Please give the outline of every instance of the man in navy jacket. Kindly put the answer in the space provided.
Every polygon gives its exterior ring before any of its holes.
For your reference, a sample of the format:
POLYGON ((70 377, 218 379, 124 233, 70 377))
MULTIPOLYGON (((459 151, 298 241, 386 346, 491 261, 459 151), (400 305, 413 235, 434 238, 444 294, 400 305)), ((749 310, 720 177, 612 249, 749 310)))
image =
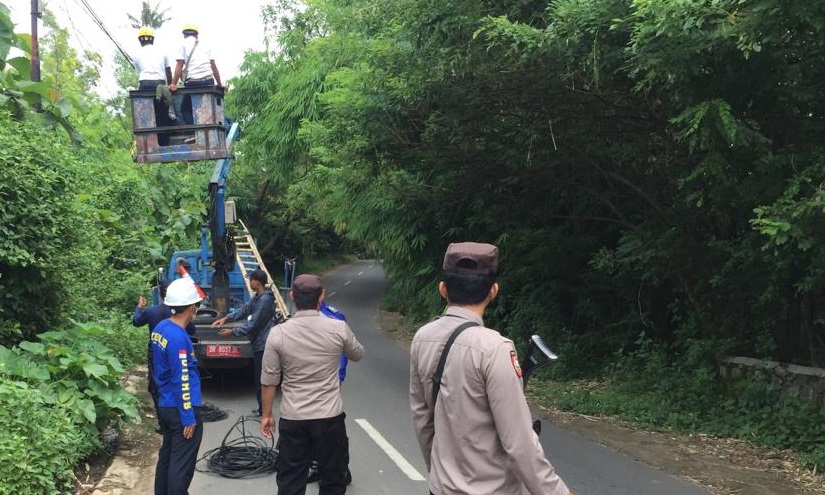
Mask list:
MULTIPOLYGON (((162 302, 147 308, 147 301, 145 297, 140 296, 131 321, 136 328, 144 325, 148 325, 149 333, 149 337, 158 324, 163 320, 169 318, 172 314, 170 308, 162 302)), ((156 417, 159 418, 158 413, 158 392, 156 384, 152 378, 153 374, 153 365, 151 341, 150 339, 147 346, 148 390, 152 398, 155 407, 156 417)), ((165 298, 168 286, 172 282, 167 279, 160 282, 158 287, 161 301, 165 298)), ((191 338, 195 333, 195 325, 191 321, 186 327, 186 332, 191 338)))

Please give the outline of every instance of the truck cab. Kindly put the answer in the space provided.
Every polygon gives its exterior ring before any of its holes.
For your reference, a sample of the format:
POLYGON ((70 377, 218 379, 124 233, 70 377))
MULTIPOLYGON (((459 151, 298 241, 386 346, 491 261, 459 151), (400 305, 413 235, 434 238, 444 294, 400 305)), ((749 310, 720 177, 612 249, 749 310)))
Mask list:
MULTIPOLYGON (((275 297, 276 320, 290 316, 282 295, 263 264, 252 238, 241 221, 238 221, 241 231, 234 236, 237 248, 235 265, 228 274, 229 296, 225 313, 216 308, 213 302, 213 279, 214 273, 212 251, 207 248, 204 232, 201 250, 176 251, 173 255, 164 276, 170 279, 175 279, 183 276, 179 268, 180 260, 185 260, 184 264, 189 266, 187 273, 206 294, 195 319, 196 333, 193 338, 194 350, 200 365, 205 368, 218 369, 239 368, 247 365, 253 356, 252 344, 248 336, 237 336, 223 337, 219 335, 220 328, 212 327, 212 323, 219 318, 238 310, 242 305, 250 301, 254 294, 249 285, 246 273, 259 268, 267 272, 268 286, 275 297)), ((222 328, 233 328, 241 326, 244 322, 227 322, 222 328)))

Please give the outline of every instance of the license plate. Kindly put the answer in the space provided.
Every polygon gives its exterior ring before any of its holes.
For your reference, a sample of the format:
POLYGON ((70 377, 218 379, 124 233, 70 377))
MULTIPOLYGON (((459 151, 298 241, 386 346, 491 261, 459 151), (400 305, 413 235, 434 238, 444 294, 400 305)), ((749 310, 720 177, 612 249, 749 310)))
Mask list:
POLYGON ((211 357, 241 357, 243 353, 241 348, 236 346, 230 345, 223 345, 211 344, 206 346, 206 356, 211 357))

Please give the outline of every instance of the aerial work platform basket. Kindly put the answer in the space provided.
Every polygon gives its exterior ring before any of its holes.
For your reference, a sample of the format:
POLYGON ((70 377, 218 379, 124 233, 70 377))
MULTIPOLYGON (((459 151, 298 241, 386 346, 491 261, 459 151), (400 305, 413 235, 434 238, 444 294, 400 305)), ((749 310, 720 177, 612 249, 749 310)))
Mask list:
POLYGON ((133 157, 136 162, 145 163, 210 160, 232 157, 231 144, 227 144, 226 136, 229 126, 224 114, 223 90, 213 88, 181 89, 174 93, 178 114, 177 125, 158 126, 155 111, 155 91, 129 91, 131 103, 136 152, 133 157), (180 102, 186 98, 191 98, 192 116, 192 124, 184 123, 180 102), (168 144, 163 146, 159 145, 159 136, 162 136, 161 142, 168 140, 168 144))

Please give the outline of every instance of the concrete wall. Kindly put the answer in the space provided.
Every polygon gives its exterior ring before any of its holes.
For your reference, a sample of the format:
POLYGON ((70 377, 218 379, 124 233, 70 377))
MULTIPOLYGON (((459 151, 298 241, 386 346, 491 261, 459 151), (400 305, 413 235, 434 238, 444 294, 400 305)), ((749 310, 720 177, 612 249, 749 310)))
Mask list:
POLYGON ((720 376, 733 378, 758 374, 765 374, 771 378, 774 384, 778 385, 791 394, 808 400, 819 406, 825 405, 825 369, 808 367, 770 361, 766 361, 745 357, 724 357, 720 363, 720 376))

